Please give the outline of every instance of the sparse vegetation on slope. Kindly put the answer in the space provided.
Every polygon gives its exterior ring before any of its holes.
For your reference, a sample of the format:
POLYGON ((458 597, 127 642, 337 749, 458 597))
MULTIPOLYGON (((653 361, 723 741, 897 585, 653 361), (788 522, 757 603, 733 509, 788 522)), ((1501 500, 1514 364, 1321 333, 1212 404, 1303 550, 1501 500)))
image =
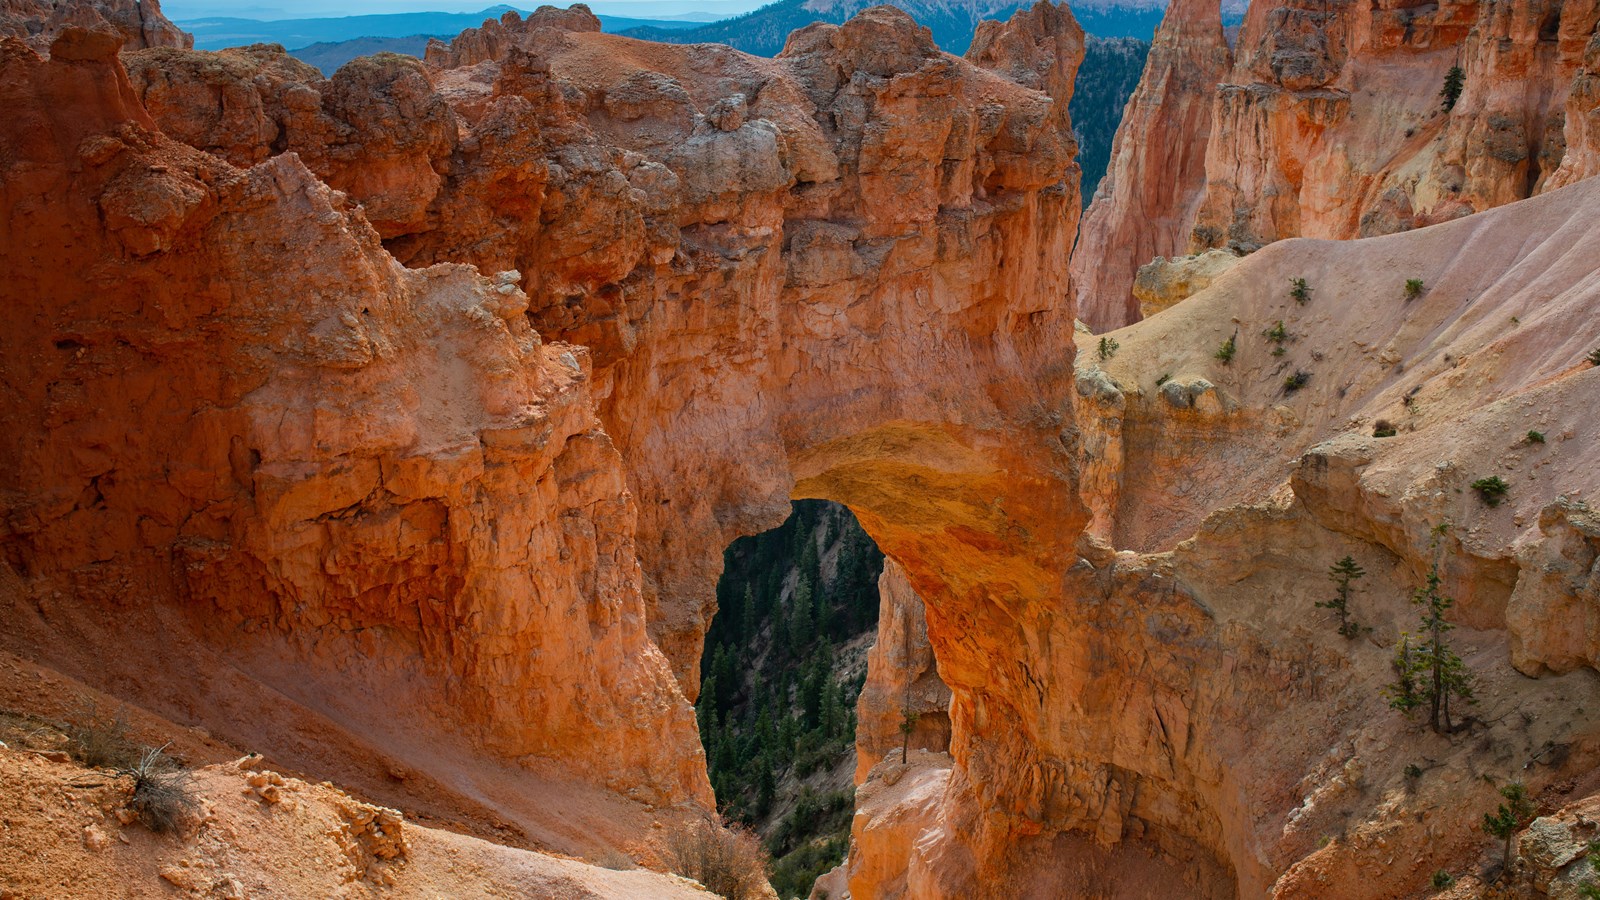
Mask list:
POLYGON ((199 804, 194 792, 192 775, 165 754, 165 748, 145 748, 136 762, 122 773, 133 780, 127 805, 150 830, 157 833, 176 831, 182 822, 199 811, 199 804))
POLYGON ((761 896, 768 870, 768 860, 758 837, 747 829, 736 825, 725 827, 713 822, 701 822, 671 834, 667 838, 667 863, 673 871, 699 882, 711 892, 727 900, 752 900, 761 896))
POLYGON ((1235 336, 1230 336, 1219 348, 1214 355, 1215 358, 1225 365, 1230 364, 1236 354, 1236 341, 1235 336))
POLYGON ((1483 828, 1485 832, 1502 840, 1502 878, 1516 869, 1517 860, 1513 838, 1537 808, 1520 781, 1513 781, 1500 788, 1499 793, 1504 798, 1495 811, 1484 815, 1483 828))

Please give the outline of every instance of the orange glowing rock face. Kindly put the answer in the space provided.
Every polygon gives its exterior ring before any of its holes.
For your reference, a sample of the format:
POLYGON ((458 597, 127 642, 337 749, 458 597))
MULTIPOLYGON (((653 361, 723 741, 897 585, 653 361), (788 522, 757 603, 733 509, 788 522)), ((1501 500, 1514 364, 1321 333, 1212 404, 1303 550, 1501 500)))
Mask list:
MULTIPOLYGON (((486 808, 561 848, 579 827, 541 806, 539 784, 607 792, 626 808, 691 814, 712 804, 689 702, 722 545, 779 518, 790 495, 851 495, 903 554, 940 567, 988 553, 1023 561, 1008 577, 1035 594, 1078 514, 1043 462, 1062 453, 1013 436, 1059 432, 1069 323, 1064 259, 1079 207, 1064 96, 1081 53, 1082 32, 1054 8, 1034 14, 1039 32, 995 32, 991 60, 1032 87, 938 52, 924 30, 893 10, 802 33, 778 61, 542 26, 470 69, 438 68, 387 56, 355 62, 327 80, 269 47, 212 53, 123 47, 108 30, 65 29, 46 58, 14 39, 4 44, 8 208, 26 212, 3 253, 18 275, 4 289, 18 323, 6 332, 8 507, 8 647, 125 691, 131 700, 202 720, 216 733, 405 801, 407 785, 365 775, 397 766, 472 808, 486 808), (130 619, 162 622, 159 661, 115 651, 130 619), (943 497, 938 516, 917 511, 931 490, 943 497), (318 740, 285 742, 278 729, 318 732, 318 740), (1004 523, 1021 515, 1038 539, 1004 523)), ((956 590, 975 590, 977 570, 959 575, 956 590)), ((624 822, 608 840, 639 840, 624 822)))

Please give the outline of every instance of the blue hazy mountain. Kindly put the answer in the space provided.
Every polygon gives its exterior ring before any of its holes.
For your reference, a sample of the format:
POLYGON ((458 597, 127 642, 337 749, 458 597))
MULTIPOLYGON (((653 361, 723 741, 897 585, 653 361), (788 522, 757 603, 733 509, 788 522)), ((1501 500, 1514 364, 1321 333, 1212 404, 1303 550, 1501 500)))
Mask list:
MULTIPOLYGON (((480 26, 486 19, 497 18, 511 7, 502 5, 471 13, 420 12, 339 17, 266 20, 226 17, 209 17, 179 21, 177 25, 195 35, 195 49, 212 50, 258 43, 278 43, 292 50, 320 43, 329 44, 361 39, 394 38, 420 38, 424 45, 428 36, 451 37, 465 29, 480 26)), ((681 19, 647 19, 599 15, 604 30, 614 32, 643 27, 665 32, 702 27, 704 22, 681 19)))

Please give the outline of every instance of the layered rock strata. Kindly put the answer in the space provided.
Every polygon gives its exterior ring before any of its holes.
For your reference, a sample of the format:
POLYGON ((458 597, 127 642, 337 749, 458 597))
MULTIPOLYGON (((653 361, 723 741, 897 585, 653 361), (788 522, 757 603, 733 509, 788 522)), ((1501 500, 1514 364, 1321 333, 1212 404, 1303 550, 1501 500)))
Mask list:
MULTIPOLYGON (((56 664, 84 676, 117 629, 94 624, 114 602, 98 573, 117 571, 115 594, 168 624, 176 658, 233 661, 230 690, 282 696, 319 728, 490 805, 537 841, 567 837, 563 822, 498 789, 532 776, 608 789, 648 805, 703 809, 710 801, 683 694, 666 676, 659 645, 680 674, 694 671, 721 549, 731 537, 778 521, 790 495, 846 497, 875 516, 882 539, 926 572, 954 571, 962 596, 980 590, 980 575, 954 563, 989 552, 1015 515, 1003 552, 1027 559, 1016 576, 1037 584, 1078 515, 1055 483, 1061 448, 1015 435, 1056 433, 1067 372, 1064 257, 1079 208, 1066 103, 1083 36, 1065 12, 1044 8, 989 36, 987 61, 1034 87, 939 52, 926 31, 891 9, 799 33, 776 62, 707 47, 664 48, 582 30, 532 27, 500 58, 441 72, 393 56, 362 60, 323 80, 268 46, 210 55, 157 49, 128 54, 130 81, 96 31, 64 31, 47 63, 17 43, 6 44, 10 159, 42 178, 7 178, 13 209, 37 209, 8 244, 9 298, 30 324, 7 334, 11 382, 27 386, 11 404, 8 555, 18 651, 58 646, 56 664), (113 398, 168 426, 113 439, 89 398, 113 398), (920 512, 933 490, 954 519, 920 512)), ((100 673, 148 704, 189 707, 220 731, 311 765, 340 751, 293 744, 125 658, 100 673)))

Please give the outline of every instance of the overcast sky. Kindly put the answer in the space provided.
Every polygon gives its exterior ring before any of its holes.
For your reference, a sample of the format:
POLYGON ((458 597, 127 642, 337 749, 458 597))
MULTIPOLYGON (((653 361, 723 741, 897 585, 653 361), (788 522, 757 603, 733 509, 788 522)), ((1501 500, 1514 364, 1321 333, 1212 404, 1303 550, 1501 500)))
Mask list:
MULTIPOLYGON (((162 7, 168 18, 179 20, 216 16, 262 19, 300 18, 425 11, 476 12, 498 4, 484 0, 335 0, 328 2, 307 0, 163 0, 162 7)), ((771 0, 592 0, 589 4, 596 12, 619 16, 656 17, 701 12, 722 16, 734 15, 763 5, 771 0)), ((533 9, 542 4, 536 0, 509 4, 521 9, 533 9)))

